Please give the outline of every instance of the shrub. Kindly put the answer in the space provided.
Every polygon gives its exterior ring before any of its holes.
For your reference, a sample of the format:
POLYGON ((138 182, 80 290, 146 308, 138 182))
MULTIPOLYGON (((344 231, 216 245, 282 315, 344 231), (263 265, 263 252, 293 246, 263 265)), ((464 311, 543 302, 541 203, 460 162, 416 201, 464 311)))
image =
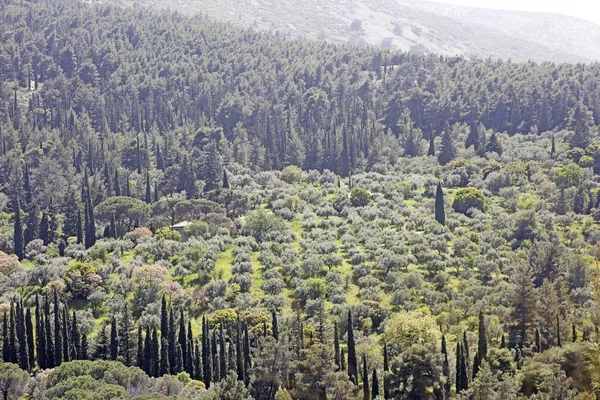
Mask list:
POLYGON ((171 230, 166 227, 165 227, 158 229, 155 235, 157 239, 171 240, 180 242, 181 240, 181 236, 178 231, 171 230))
POLYGON ((354 207, 363 207, 367 205, 368 205, 371 200, 371 195, 366 189, 360 188, 356 188, 352 190, 350 198, 351 202, 354 207))
POLYGON ((282 172, 280 178, 283 181, 289 184, 298 183, 304 180, 304 174, 302 170, 296 166, 292 165, 285 168, 282 172))
POLYGON ((458 189, 455 195, 453 205, 453 209, 457 212, 465 214, 472 208, 478 209, 484 211, 484 206, 485 198, 483 194, 477 188, 470 187, 458 189))

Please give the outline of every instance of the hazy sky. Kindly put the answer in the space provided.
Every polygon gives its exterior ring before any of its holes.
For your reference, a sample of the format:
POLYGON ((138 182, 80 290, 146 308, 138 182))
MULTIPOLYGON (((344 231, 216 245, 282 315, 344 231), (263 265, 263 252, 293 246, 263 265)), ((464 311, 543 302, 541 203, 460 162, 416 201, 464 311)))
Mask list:
POLYGON ((594 22, 600 25, 600 1, 596 0, 432 0, 439 2, 456 4, 484 8, 508 10, 546 12, 562 14, 576 17, 594 22))

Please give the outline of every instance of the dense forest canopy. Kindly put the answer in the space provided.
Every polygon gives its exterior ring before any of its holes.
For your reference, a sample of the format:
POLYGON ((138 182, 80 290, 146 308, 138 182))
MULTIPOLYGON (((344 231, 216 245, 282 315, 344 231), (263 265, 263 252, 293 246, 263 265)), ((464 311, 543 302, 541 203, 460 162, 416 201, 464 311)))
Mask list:
POLYGON ((0 391, 6 398, 63 399, 160 399, 166 396, 188 399, 376 399, 514 399, 579 399, 600 396, 598 281, 596 258, 600 231, 599 64, 558 65, 426 56, 288 40, 174 13, 156 13, 68 0, 37 1, 0 0, 0 308, 3 328, 0 391))

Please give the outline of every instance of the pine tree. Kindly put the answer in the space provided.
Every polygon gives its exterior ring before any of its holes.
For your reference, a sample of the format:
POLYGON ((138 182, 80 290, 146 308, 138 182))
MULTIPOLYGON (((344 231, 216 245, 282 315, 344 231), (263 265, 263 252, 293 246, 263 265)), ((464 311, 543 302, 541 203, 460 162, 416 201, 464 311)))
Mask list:
POLYGON ((23 231, 21 221, 21 216, 20 203, 18 197, 15 202, 14 213, 14 228, 13 237, 14 249, 14 253, 18 258, 19 260, 23 260, 24 254, 23 231))
POLYGON ((362 357, 363 365, 363 399, 366 400, 370 400, 369 379, 369 375, 367 367, 367 363, 365 354, 363 353, 362 357))
POLYGON ((488 348, 487 339, 487 333, 486 329, 484 316, 482 311, 480 311, 479 316, 478 340, 478 353, 481 360, 487 359, 488 348))
POLYGON ((445 225, 445 214, 444 197, 443 190, 441 186, 441 182, 439 182, 436 190, 435 205, 435 218, 438 223, 445 225))
POLYGON ((356 385, 358 385, 358 373, 356 353, 354 337, 352 318, 351 312, 349 310, 348 315, 348 334, 347 332, 348 340, 347 346, 348 352, 348 374, 351 381, 356 385))
POLYGON ((337 322, 334 322, 334 360, 336 365, 340 370, 340 347, 338 333, 338 329, 337 322))
POLYGON ((445 165, 452 161, 456 157, 456 152, 450 130, 446 128, 446 130, 442 136, 441 147, 438 156, 438 161, 441 165, 445 165))
POLYGON ((110 359, 112 360, 116 360, 118 356, 119 348, 119 343, 117 327, 116 320, 114 316, 114 314, 111 318, 110 342, 110 359))
POLYGON ((379 387, 379 383, 376 369, 374 367, 372 374, 372 394, 371 398, 375 400, 379 395, 380 391, 379 387))

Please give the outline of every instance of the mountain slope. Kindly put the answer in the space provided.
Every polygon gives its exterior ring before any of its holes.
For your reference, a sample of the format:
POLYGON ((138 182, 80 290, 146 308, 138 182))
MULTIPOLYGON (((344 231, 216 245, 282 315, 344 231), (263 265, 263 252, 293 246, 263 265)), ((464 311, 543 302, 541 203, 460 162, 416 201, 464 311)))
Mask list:
POLYGON ((489 10, 414 0, 302 0, 298 1, 282 0, 143 0, 129 1, 123 0, 118 2, 137 7, 166 8, 187 13, 202 13, 216 20, 287 35, 296 38, 316 39, 355 45, 372 45, 384 48, 415 52, 500 58, 504 59, 565 62, 586 62, 600 59, 600 48, 596 45, 600 40, 600 26, 590 22, 555 14, 504 11, 489 10))

